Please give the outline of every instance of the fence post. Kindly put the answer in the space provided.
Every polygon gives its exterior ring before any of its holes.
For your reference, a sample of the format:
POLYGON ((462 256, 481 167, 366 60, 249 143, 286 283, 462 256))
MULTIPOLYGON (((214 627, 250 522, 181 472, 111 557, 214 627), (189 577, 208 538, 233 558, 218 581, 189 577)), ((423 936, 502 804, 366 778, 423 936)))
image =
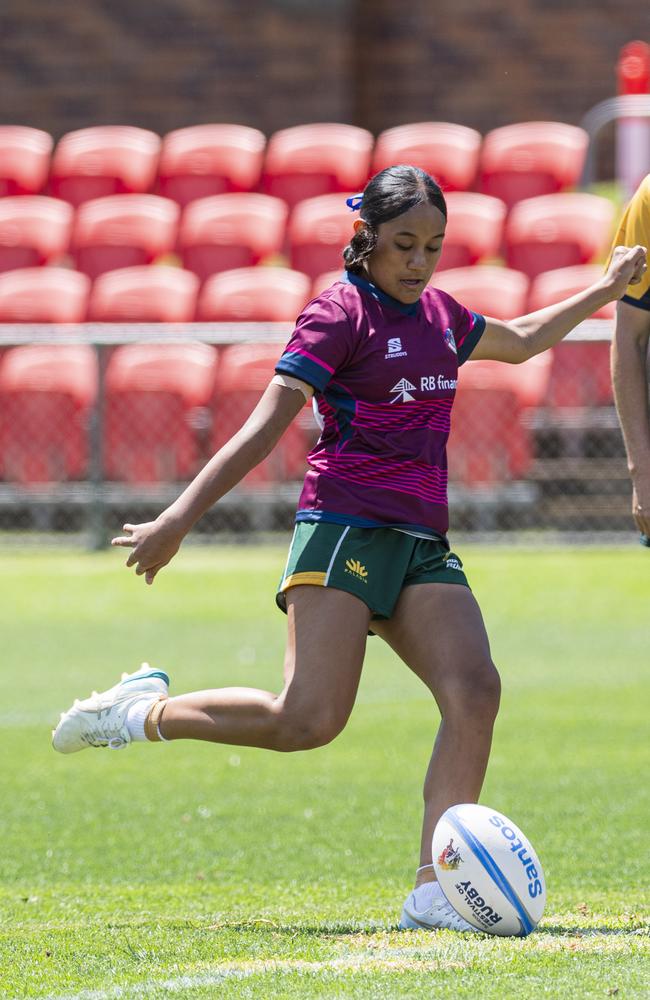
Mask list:
POLYGON ((89 430, 89 478, 91 493, 88 513, 89 547, 93 550, 99 550, 106 547, 105 521, 104 456, 103 452, 105 407, 105 377, 107 348, 104 344, 93 343, 97 359, 97 389, 95 406, 91 414, 89 430))

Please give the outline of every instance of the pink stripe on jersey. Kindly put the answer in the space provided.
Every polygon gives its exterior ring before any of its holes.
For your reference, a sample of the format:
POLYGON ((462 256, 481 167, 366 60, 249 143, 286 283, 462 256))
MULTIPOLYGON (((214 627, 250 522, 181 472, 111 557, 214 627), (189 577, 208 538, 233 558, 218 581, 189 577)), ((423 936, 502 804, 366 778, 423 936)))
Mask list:
POLYGON ((293 345, 287 353, 292 354, 297 354, 307 358, 334 375, 335 369, 320 358, 302 348, 298 348, 293 345))
POLYGON ((445 504, 447 497, 447 471, 436 466, 430 466, 417 460, 389 461, 382 457, 360 454, 351 454, 343 451, 335 454, 329 453, 321 457, 310 456, 310 465, 321 474, 371 487, 379 487, 410 495, 429 502, 445 504))
POLYGON ((422 428, 427 428, 449 433, 450 429, 453 399, 442 399, 438 400, 414 401, 408 404, 380 404, 357 401, 356 412, 352 422, 354 427, 366 427, 386 431, 407 431, 422 428))

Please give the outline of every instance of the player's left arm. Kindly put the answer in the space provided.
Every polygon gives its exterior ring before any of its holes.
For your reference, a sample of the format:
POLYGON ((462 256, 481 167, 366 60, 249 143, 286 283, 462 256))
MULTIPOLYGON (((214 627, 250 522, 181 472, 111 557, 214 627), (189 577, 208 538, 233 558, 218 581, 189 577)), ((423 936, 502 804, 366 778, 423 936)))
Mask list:
POLYGON ((608 268, 600 280, 585 290, 563 301, 522 317, 509 321, 502 321, 486 317, 486 328, 470 356, 470 360, 495 360, 518 364, 550 348, 560 341, 575 327, 607 303, 623 296, 629 284, 638 283, 646 268, 646 248, 641 246, 629 247, 615 247, 608 268))

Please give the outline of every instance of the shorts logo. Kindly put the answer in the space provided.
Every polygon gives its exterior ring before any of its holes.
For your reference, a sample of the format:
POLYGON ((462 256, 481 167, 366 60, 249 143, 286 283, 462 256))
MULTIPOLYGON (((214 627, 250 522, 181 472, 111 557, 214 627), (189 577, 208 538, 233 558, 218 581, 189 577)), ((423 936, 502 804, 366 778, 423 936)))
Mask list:
POLYGON ((444 555, 445 568, 449 569, 458 570, 462 570, 462 565, 459 560, 455 555, 451 554, 444 555))
POLYGON ((346 568, 345 572, 350 574, 365 582, 368 575, 366 568, 361 564, 359 560, 353 559, 348 559, 346 562, 346 568))
POLYGON ((414 401, 415 397, 412 396, 408 390, 415 390, 416 388, 412 383, 403 377, 390 391, 392 393, 399 393, 391 402, 392 403, 399 401, 403 402, 410 401, 414 401))
POLYGON ((458 849, 453 847, 453 837, 447 846, 443 850, 438 859, 438 865, 445 870, 457 870, 463 861, 463 860, 458 849))
POLYGON ((444 333, 444 341, 447 346, 457 355, 457 349, 454 336, 451 328, 447 328, 444 333))
POLYGON ((407 356, 407 352, 402 350, 401 338, 388 338, 387 345, 388 350, 385 356, 386 359, 407 356))

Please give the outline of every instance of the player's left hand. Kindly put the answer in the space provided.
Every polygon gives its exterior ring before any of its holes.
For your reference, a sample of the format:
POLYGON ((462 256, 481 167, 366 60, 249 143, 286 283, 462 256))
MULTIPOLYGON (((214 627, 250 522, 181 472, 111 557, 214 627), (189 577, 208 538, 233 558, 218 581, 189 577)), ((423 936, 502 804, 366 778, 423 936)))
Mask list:
POLYGON ((647 268, 647 248, 640 245, 632 247, 618 246, 613 250, 610 262, 605 276, 605 280, 608 286, 612 300, 622 298, 629 284, 635 284, 640 281, 647 268))

